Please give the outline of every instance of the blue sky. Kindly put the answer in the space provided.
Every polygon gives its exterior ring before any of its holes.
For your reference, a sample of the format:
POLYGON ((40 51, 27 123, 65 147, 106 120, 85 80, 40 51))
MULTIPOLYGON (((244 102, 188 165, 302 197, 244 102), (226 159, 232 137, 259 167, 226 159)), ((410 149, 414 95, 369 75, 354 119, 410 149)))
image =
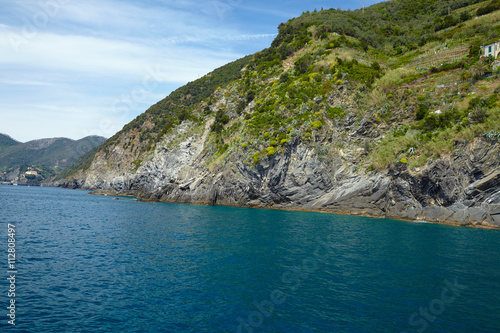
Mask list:
MULTIPOLYGON (((207 1, 193 0, 89 0, 85 1, 67 0, 14 0, 3 2, 0 11, 0 132, 22 141, 51 137, 66 137, 78 139, 88 135, 111 136, 142 112, 177 88, 229 62, 269 47, 276 35, 279 24, 308 10, 327 8, 355 9, 362 7, 363 1, 334 1, 214 0, 207 1)), ((366 6, 379 2, 366 0, 366 6)))

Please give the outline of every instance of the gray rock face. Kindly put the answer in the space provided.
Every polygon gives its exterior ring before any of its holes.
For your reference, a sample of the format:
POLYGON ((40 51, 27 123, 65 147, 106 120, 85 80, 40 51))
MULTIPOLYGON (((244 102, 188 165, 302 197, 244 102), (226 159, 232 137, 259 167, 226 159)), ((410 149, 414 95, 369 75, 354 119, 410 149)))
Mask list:
MULTIPOLYGON (((500 191, 499 144, 478 140, 457 150, 451 157, 438 160, 419 173, 410 172, 404 164, 382 173, 356 170, 355 156, 341 152, 328 160, 318 156, 315 149, 296 141, 290 143, 283 154, 277 154, 262 161, 254 166, 243 163, 241 158, 231 157, 211 169, 207 166, 207 157, 204 148, 211 124, 207 124, 204 135, 190 136, 173 148, 168 142, 158 145, 151 157, 142 163, 136 172, 112 170, 103 171, 97 165, 102 162, 94 161, 93 168, 81 179, 70 180, 64 186, 74 188, 81 188, 116 194, 132 194, 144 200, 219 205, 287 208, 349 213, 414 220, 423 220, 500 226, 500 191)), ((364 124, 360 124, 360 129, 365 129, 364 124)))

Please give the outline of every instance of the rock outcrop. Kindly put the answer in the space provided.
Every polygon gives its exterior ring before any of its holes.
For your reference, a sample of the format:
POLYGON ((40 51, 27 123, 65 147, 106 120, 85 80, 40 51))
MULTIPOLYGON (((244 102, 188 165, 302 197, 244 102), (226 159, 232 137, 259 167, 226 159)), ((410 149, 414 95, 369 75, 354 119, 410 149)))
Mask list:
MULTIPOLYGON (((254 165, 246 163, 235 154, 213 167, 209 166, 207 153, 204 149, 211 123, 207 123, 203 134, 188 136, 176 145, 171 141, 187 129, 180 126, 177 132, 164 140, 137 170, 105 168, 105 157, 97 158, 88 172, 62 184, 66 187, 94 190, 98 193, 133 195, 143 200, 154 201, 239 206, 265 207, 327 211, 414 220, 423 220, 439 222, 452 222, 463 225, 500 226, 500 173, 499 144, 480 139, 468 144, 463 143, 452 155, 435 161, 422 170, 414 173, 401 163, 383 173, 375 171, 367 172, 356 165, 356 156, 360 152, 345 150, 326 158, 308 145, 296 140, 289 143, 283 153, 271 156, 254 165)), ((366 125, 362 122, 355 131, 362 131, 366 125)))

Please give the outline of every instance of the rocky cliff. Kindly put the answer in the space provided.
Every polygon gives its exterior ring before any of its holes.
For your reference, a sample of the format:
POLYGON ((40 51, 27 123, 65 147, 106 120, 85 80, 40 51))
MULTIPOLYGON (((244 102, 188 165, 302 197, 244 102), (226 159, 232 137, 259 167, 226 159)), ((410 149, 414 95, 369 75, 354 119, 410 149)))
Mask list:
MULTIPOLYGON (((137 170, 111 169, 104 173, 99 165, 108 163, 107 159, 96 160, 90 171, 67 182, 63 186, 93 190, 99 193, 121 195, 133 195, 145 200, 150 201, 314 210, 406 219, 442 222, 453 222, 464 225, 500 226, 500 144, 477 138, 470 144, 460 143, 452 155, 434 161, 422 170, 411 172, 405 163, 397 165, 384 172, 359 170, 358 160, 363 152, 346 150, 338 153, 331 160, 320 155, 317 150, 297 140, 290 143, 282 154, 268 157, 255 166, 242 163, 242 156, 235 156, 212 169, 207 164, 207 156, 203 149, 207 143, 211 123, 205 124, 204 133, 199 133, 192 123, 185 123, 162 141, 151 155, 137 170), (171 145, 179 137, 183 138, 177 144, 171 145)), ((116 161, 123 158, 118 150, 112 153, 116 161)), ((315 141, 328 143, 328 138, 317 137, 315 141)))
POLYGON ((146 111, 105 143, 83 167, 62 182, 61 186, 87 189, 102 193, 137 196, 143 200, 154 201, 313 210, 483 226, 500 226, 500 112, 498 70, 494 68, 492 59, 480 57, 480 45, 490 37, 489 31, 499 31, 500 11, 475 18, 473 14, 480 5, 463 0, 454 0, 449 4, 454 10, 451 16, 442 3, 429 1, 429 8, 416 8, 413 1, 385 2, 362 11, 342 12, 334 9, 305 14, 280 26, 278 36, 270 48, 221 68, 179 89, 146 111), (397 33, 379 27, 387 20, 399 29, 397 33), (422 40, 412 42, 416 25, 422 29, 422 40), (426 63, 438 67, 424 68, 426 63))

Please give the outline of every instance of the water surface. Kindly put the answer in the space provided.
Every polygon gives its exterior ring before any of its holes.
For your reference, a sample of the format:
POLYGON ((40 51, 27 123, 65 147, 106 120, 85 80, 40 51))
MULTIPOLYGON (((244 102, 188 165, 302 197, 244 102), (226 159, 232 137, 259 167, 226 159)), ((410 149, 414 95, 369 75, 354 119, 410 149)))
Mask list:
POLYGON ((143 203, 132 199, 89 195, 85 192, 49 188, 0 186, 0 233, 4 242, 1 305, 5 314, 0 316, 1 331, 31 332, 500 332, 500 231, 484 230, 330 214, 173 204, 143 203), (7 324, 7 222, 16 224, 17 275, 16 280, 16 327, 7 324))

